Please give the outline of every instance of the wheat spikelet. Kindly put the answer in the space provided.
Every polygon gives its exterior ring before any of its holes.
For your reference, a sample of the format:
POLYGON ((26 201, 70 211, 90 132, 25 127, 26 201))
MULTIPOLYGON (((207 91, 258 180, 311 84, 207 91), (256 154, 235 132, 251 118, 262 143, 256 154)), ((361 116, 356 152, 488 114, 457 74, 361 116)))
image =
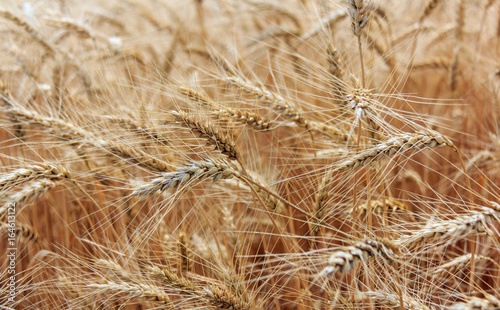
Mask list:
POLYGON ((346 171, 362 167, 387 157, 398 155, 410 150, 419 150, 425 148, 431 148, 448 146, 455 149, 455 147, 451 141, 447 138, 435 131, 427 131, 425 132, 418 132, 410 134, 404 134, 392 137, 369 149, 351 157, 351 158, 337 165, 332 169, 335 171, 346 171))
MULTIPOLYGON (((356 116, 355 125, 361 118, 365 117, 366 118, 368 134, 374 144, 375 143, 383 138, 380 132, 380 127, 377 115, 374 111, 375 106, 380 105, 380 104, 374 97, 370 90, 360 87, 350 89, 352 90, 345 95, 345 101, 347 102, 347 106, 352 110, 354 110, 355 118, 356 116)), ((356 85, 360 82, 355 79, 356 85)))
POLYGON ((415 70, 438 69, 448 69, 451 65, 449 60, 444 58, 436 58, 432 59, 432 58, 427 60, 421 61, 414 63, 412 69, 415 70))
MULTIPOLYGON (((86 139, 92 135, 90 133, 70 123, 57 118, 46 117, 34 111, 29 110, 19 106, 10 106, 5 109, 5 111, 11 118, 17 122, 24 122, 28 124, 42 127, 50 133, 55 135, 64 140, 72 140, 76 138, 81 139, 86 139)), ((4 102, 10 102, 6 97, 3 96, 4 102)))
POLYGON ((133 276, 131 272, 125 269, 120 265, 116 262, 109 259, 97 259, 93 261, 96 267, 97 268, 102 270, 105 272, 106 276, 113 275, 116 279, 116 281, 125 281, 125 282, 133 280, 133 276))
POLYGON ((355 299, 358 301, 372 300, 382 305, 393 307, 399 307, 403 306, 405 309, 418 310, 430 310, 430 308, 424 304, 417 301, 412 298, 403 297, 403 305, 401 305, 401 300, 400 296, 381 291, 368 291, 366 292, 360 292, 355 295, 355 299))
POLYGON ((239 153, 236 148, 234 141, 232 141, 232 137, 223 134, 218 130, 217 130, 213 124, 206 120, 201 120, 184 112, 170 111, 171 114, 175 116, 180 124, 190 129, 195 134, 202 138, 209 140, 210 144, 215 144, 215 149, 219 151, 230 159, 238 159, 239 153))
MULTIPOLYGON (((383 210, 387 210, 392 213, 399 212, 407 212, 408 210, 407 206, 402 202, 392 198, 386 198, 384 199, 373 200, 369 202, 371 203, 366 202, 361 204, 357 206, 357 211, 359 215, 367 215, 370 213, 367 211, 371 210, 371 212, 380 213, 385 211, 383 210)), ((347 209, 346 213, 352 215, 353 215, 356 209, 352 208, 348 210, 347 209)))
POLYGON ((328 266, 323 269, 321 275, 325 276, 339 272, 346 273, 355 268, 360 261, 364 262, 371 257, 382 257, 387 263, 392 264, 395 262, 396 256, 399 252, 398 248, 387 239, 372 239, 368 238, 363 241, 355 243, 353 246, 349 246, 342 250, 336 252, 331 255, 328 261, 328 266))
POLYGON ((335 139, 339 139, 343 141, 353 141, 354 138, 349 134, 340 129, 330 125, 323 123, 309 120, 303 116, 302 112, 293 107, 291 103, 287 101, 281 96, 268 90, 263 87, 258 87, 249 82, 234 76, 221 79, 227 82, 233 84, 258 98, 262 102, 270 107, 284 117, 294 122, 298 126, 308 130, 317 131, 330 137, 335 139))
POLYGON ((0 177, 0 189, 3 191, 8 190, 13 187, 21 184, 35 180, 41 179, 56 180, 61 180, 63 179, 72 180, 71 174, 69 172, 65 167, 60 165, 49 163, 41 163, 39 164, 31 165, 24 168, 20 168, 0 177))
POLYGON ((12 224, 14 223, 0 223, 0 232, 8 233, 9 235, 13 232, 17 238, 21 237, 25 240, 37 243, 39 239, 39 236, 35 229, 29 225, 25 224, 18 223, 12 224))
POLYGON ((254 0, 244 0, 244 2, 248 3, 257 8, 266 10, 270 10, 289 19, 293 22, 297 29, 298 30, 302 29, 300 21, 294 13, 283 6, 274 3, 262 1, 254 0))
POLYGON ((147 268, 152 274, 164 283, 171 287, 178 289, 182 292, 180 293, 199 295, 200 291, 193 284, 193 283, 183 277, 181 277, 176 274, 165 268, 160 268, 156 266, 151 266, 147 268))
POLYGON ((229 119, 234 120, 248 126, 253 129, 261 131, 265 131, 270 130, 273 123, 260 115, 256 113, 235 109, 219 106, 215 103, 209 98, 203 94, 188 87, 179 86, 179 92, 187 97, 193 101, 201 104, 211 109, 210 112, 219 119, 229 119))
POLYGON ((64 140, 69 141, 77 145, 81 144, 95 147, 107 153, 118 157, 122 160, 135 164, 154 171, 162 172, 171 171, 171 167, 163 161, 152 156, 138 149, 133 148, 117 142, 107 142, 101 139, 94 138, 94 134, 78 127, 70 123, 57 118, 47 117, 21 107, 13 106, 11 101, 2 94, 2 99, 9 105, 6 109, 6 113, 10 115, 19 122, 21 121, 44 128, 50 133, 64 140))
POLYGON ((130 130, 144 137, 163 145, 170 143, 168 137, 153 128, 148 128, 134 120, 129 118, 125 118, 114 115, 103 115, 102 118, 111 122, 119 124, 122 127, 128 130, 130 130))
POLYGON ((168 189, 176 188, 184 186, 197 180, 201 180, 209 178, 212 178, 214 182, 223 179, 229 179, 240 174, 232 168, 226 163, 222 161, 217 161, 210 159, 205 159, 202 161, 192 161, 189 165, 177 168, 176 172, 165 173, 162 177, 154 179, 150 182, 141 186, 133 191, 132 195, 140 195, 142 196, 154 194, 158 191, 164 191, 168 189))
POLYGON ((185 96, 189 98, 190 100, 208 107, 215 107, 216 105, 212 100, 212 99, 207 96, 199 91, 197 91, 189 87, 185 86, 179 86, 177 89, 180 94, 185 96))
POLYGON ((365 0, 349 0, 349 4, 348 11, 351 18, 351 24, 354 35, 358 37, 361 36, 361 32, 366 25, 368 21, 369 17, 367 14, 367 5, 365 0))
POLYGON ((204 287, 203 289, 206 294, 206 298, 210 304, 220 309, 245 310, 255 309, 252 305, 239 298, 226 289, 220 287, 214 286, 204 287))
MULTIPOLYGON (((433 273, 433 279, 440 279, 445 278, 449 275, 453 275, 457 274, 467 265, 471 262, 472 255, 473 254, 470 253, 457 257, 450 261, 446 263, 439 266, 433 273)), ((475 254, 475 262, 476 264, 481 261, 489 261, 497 265, 499 264, 491 258, 486 256, 479 255, 475 254)))
POLYGON ((27 22, 16 16, 10 12, 0 7, 0 17, 7 19, 11 21, 20 27, 41 45, 42 45, 47 52, 48 56, 53 56, 56 52, 54 47, 43 38, 41 34, 37 31, 27 22))
POLYGON ((441 222, 433 223, 424 228, 414 232, 410 235, 404 236, 394 242, 403 245, 409 248, 414 248, 418 246, 425 245, 431 242, 440 243, 444 240, 449 239, 448 244, 457 238, 462 238, 470 234, 475 233, 475 234, 487 232, 486 225, 490 222, 499 218, 500 214, 500 208, 496 208, 494 204, 492 207, 481 207, 481 212, 474 212, 470 215, 459 217, 455 219, 441 222))
POLYGON ((9 195, 5 195, 5 199, 7 202, 4 206, 0 207, 0 219, 7 211, 9 205, 15 205, 17 206, 27 204, 38 197, 42 196, 48 191, 55 187, 57 183, 49 179, 42 179, 27 184, 22 190, 15 192, 9 195))
POLYGON ((122 161, 137 165, 152 171, 161 172, 167 172, 172 171, 172 166, 164 161, 149 154, 139 149, 128 146, 121 143, 101 140, 87 140, 86 142, 92 146, 98 147, 101 151, 119 158, 122 161))
POLYGON ((97 290, 98 293, 118 295, 123 295, 123 298, 129 299, 130 298, 143 298, 147 300, 152 301, 158 302, 164 304, 170 308, 167 309, 174 309, 172 302, 169 296, 164 292, 158 288, 153 286, 149 285, 138 283, 117 282, 109 281, 104 284, 87 284, 86 287, 90 289, 97 290))
POLYGON ((473 297, 469 297, 466 303, 463 302, 455 303, 449 307, 445 308, 448 310, 495 310, 500 309, 500 300, 494 296, 489 294, 486 294, 485 298, 473 297))
POLYGON ((179 269, 184 272, 188 272, 192 270, 193 262, 190 247, 189 239, 184 232, 182 232, 178 234, 177 241, 177 250, 179 257, 179 269))
POLYGON ((419 23, 422 24, 425 19, 430 15, 441 1, 442 0, 430 0, 426 7, 425 7, 424 11, 419 20, 419 23))
MULTIPOLYGON (((352 156, 349 159, 337 164, 326 172, 319 183, 319 189, 316 195, 315 204, 317 210, 323 209, 328 197, 328 184, 330 183, 335 172, 342 171, 348 171, 366 166, 384 158, 400 154, 410 150, 417 150, 425 148, 429 148, 449 146, 455 149, 455 147, 449 139, 434 131, 430 132, 419 132, 411 134, 405 134, 392 137, 373 147, 358 154, 352 156)), ((365 109, 362 107, 356 107, 360 109, 365 109)))
POLYGON ((96 38, 88 27, 80 23, 73 19, 65 17, 58 18, 52 17, 46 17, 42 20, 47 24, 51 26, 60 28, 64 28, 76 33, 83 38, 90 38, 95 42, 96 38))
POLYGON ((237 121, 253 129, 260 131, 266 131, 270 130, 275 126, 272 121, 268 120, 256 113, 251 112, 247 111, 243 111, 236 109, 227 108, 223 108, 223 109, 212 111, 212 114, 217 116, 220 119, 225 119, 225 118, 237 121))
MULTIPOLYGON (((341 66, 340 56, 338 50, 333 43, 334 42, 330 42, 327 49, 327 50, 328 72, 334 77, 338 79, 338 80, 342 80, 343 79, 344 71, 341 66)), ((340 84, 334 81, 331 83, 335 86, 340 84)))

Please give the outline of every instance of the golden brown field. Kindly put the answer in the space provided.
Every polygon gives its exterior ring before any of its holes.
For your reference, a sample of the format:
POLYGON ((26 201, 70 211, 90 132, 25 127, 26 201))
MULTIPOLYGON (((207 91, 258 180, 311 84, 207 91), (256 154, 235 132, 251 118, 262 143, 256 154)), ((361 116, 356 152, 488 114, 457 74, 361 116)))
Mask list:
POLYGON ((14 1, 1 2, 0 8, 0 309, 500 309, 500 1, 488 0, 370 0, 238 0, 14 1))

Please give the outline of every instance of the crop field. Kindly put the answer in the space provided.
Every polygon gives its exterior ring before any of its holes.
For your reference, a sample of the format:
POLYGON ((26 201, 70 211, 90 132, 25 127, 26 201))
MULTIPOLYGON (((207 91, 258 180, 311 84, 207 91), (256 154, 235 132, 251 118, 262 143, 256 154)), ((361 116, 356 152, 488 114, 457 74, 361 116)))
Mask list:
POLYGON ((500 1, 490 0, 99 0, 5 1, 0 4, 0 309, 222 309, 245 310, 399 309, 500 310, 500 1))

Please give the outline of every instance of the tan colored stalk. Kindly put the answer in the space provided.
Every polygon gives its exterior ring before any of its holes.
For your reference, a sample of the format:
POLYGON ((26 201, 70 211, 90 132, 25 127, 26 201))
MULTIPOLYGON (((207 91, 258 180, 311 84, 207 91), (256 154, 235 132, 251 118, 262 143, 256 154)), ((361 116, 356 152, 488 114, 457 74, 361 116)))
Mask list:
POLYGON ((454 49, 450 69, 450 87, 452 91, 455 91, 457 86, 457 81, 459 73, 459 68, 460 56, 462 53, 462 46, 464 38, 465 14, 465 0, 459 0, 459 4, 457 10, 456 24, 455 33, 455 37, 457 41, 457 45, 454 49))

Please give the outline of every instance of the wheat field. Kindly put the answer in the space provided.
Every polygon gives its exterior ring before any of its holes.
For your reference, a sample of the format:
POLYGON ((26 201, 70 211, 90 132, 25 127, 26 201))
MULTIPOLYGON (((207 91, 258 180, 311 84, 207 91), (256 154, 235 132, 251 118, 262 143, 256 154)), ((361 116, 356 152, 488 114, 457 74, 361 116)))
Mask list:
POLYGON ((0 3, 0 265, 0 309, 490 309, 500 309, 500 4, 499 0, 236 0, 8 1, 0 3))

